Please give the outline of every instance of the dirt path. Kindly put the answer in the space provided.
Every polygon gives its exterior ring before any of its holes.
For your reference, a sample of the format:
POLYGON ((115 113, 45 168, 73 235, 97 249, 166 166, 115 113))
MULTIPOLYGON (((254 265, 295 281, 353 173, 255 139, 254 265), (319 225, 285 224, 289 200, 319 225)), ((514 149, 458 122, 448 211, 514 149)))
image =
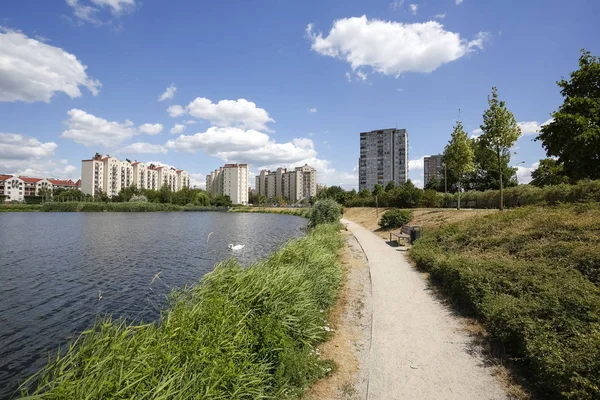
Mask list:
POLYGON ((369 263, 372 285, 372 320, 371 345, 367 362, 361 364, 361 368, 368 368, 368 383, 365 398, 369 400, 445 399, 450 400, 508 399, 501 385, 492 375, 494 369, 488 366, 461 325, 458 319, 430 293, 425 278, 410 266, 400 248, 392 247, 372 232, 344 218, 342 222, 352 232, 364 250, 369 263))

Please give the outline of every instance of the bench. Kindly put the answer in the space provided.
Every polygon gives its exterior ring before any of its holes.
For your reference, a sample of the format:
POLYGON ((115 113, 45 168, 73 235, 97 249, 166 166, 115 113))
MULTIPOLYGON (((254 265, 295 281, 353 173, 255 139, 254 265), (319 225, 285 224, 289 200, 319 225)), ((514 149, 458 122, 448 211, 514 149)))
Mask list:
POLYGON ((421 227, 419 226, 403 225, 400 230, 399 232, 390 232, 390 242, 393 240, 392 237, 396 237, 396 240, 403 239, 408 239, 409 243, 413 245, 411 238, 411 233, 416 230, 421 230, 421 227))

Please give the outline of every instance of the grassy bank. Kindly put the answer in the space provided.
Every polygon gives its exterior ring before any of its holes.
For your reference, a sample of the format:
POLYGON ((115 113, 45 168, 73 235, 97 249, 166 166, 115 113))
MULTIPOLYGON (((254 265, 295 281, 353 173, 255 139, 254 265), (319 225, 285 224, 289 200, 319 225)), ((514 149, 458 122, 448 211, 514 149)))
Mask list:
POLYGON ((600 205, 592 203, 551 207, 527 207, 450 224, 429 232, 409 252, 420 268, 430 273, 432 279, 442 287, 459 307, 482 321, 494 340, 500 343, 535 389, 545 398, 600 399, 600 245, 600 205))
POLYGON ((237 212, 260 213, 270 213, 290 215, 299 216, 299 217, 308 218, 311 212, 311 208, 289 208, 267 207, 235 207, 229 210, 232 212, 237 212))
POLYGON ((185 207, 179 205, 156 203, 142 202, 120 203, 88 202, 53 202, 42 205, 40 210, 46 212, 100 212, 104 211, 121 212, 146 212, 169 211, 183 211, 185 207))
POLYGON ((35 204, 4 204, 0 205, 0 212, 31 212, 40 211, 41 207, 41 205, 35 204))
POLYGON ((170 308, 163 312, 159 322, 136 326, 109 320, 98 323, 78 339, 64 355, 54 360, 36 377, 38 386, 21 394, 46 399, 120 398, 209 399, 258 399, 295 397, 314 381, 326 374, 331 366, 329 362, 320 360, 314 351, 315 345, 324 340, 328 334, 326 318, 329 309, 334 303, 343 277, 337 255, 343 243, 335 225, 318 225, 305 237, 295 240, 266 260, 243 269, 233 260, 220 264, 197 285, 173 295, 170 308))

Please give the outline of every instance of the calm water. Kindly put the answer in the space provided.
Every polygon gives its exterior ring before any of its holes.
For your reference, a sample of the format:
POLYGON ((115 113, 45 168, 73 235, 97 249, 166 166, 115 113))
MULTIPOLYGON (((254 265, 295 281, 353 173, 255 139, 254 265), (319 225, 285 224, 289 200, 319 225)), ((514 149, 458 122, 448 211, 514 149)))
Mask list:
POLYGON ((148 321, 156 319, 170 289, 196 283, 205 274, 213 269, 215 263, 235 255, 244 265, 266 256, 290 239, 302 235, 307 221, 298 217, 269 214, 244 214, 236 213, 194 212, 188 213, 0 213, 0 398, 7 398, 17 384, 46 363, 49 352, 55 353, 59 345, 63 345, 93 323, 97 315, 111 314, 131 319, 148 321), (230 243, 247 245, 241 252, 232 252, 226 246, 230 243), (153 277, 160 272, 159 278, 152 283, 153 277))

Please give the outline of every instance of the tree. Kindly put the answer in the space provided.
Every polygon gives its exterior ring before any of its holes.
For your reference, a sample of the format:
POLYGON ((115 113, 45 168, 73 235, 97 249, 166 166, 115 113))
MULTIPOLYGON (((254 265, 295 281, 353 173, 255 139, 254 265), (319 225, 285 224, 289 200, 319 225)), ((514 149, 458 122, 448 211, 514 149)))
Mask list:
POLYGON ((569 81, 563 79, 557 83, 561 90, 561 95, 566 98, 557 111, 552 114, 553 121, 543 126, 536 140, 541 141, 548 157, 558 157, 558 162, 564 165, 564 173, 573 180, 588 179, 600 179, 600 59, 583 50, 579 60, 579 69, 571 73, 569 81))
POLYGON ((540 160, 538 168, 531 173, 532 179, 530 183, 535 186, 541 187, 549 185, 556 185, 564 183, 568 183, 569 179, 564 172, 564 165, 556 159, 548 158, 540 160))
POLYGON ((452 133, 450 141, 446 146, 442 157, 447 169, 457 180, 458 196, 458 200, 457 209, 460 209, 460 184, 466 173, 472 171, 474 167, 473 161, 474 157, 474 152, 472 147, 469 142, 467 134, 464 130, 461 121, 458 121, 452 133))
POLYGON ((494 163, 499 175, 500 202, 499 207, 502 211, 504 207, 503 194, 503 160, 510 159, 510 149, 521 135, 521 130, 516 121, 513 113, 508 110, 504 101, 498 100, 497 88, 493 86, 491 99, 488 95, 488 101, 489 107, 484 113, 481 127, 483 134, 479 137, 479 141, 484 148, 493 151, 494 156, 494 163))
POLYGON ((384 191, 384 189, 382 185, 380 184, 375 184, 373 189, 372 194, 374 196, 380 196, 384 191))
POLYGON ((441 182, 436 178, 431 178, 424 187, 425 190, 433 190, 438 191, 441 182))
POLYGON ((358 193, 358 197, 366 199, 371 197, 371 192, 367 189, 366 188, 361 190, 358 193))
POLYGON ((472 190, 484 191, 489 190, 500 190, 500 185, 499 176, 502 175, 503 179, 503 187, 511 187, 519 185, 516 178, 516 168, 509 166, 510 158, 510 153, 501 156, 500 167, 499 169, 495 152, 487 147, 478 139, 471 139, 470 141, 474 151, 474 159, 475 167, 473 171, 467 174, 463 186, 472 190))
POLYGON ((390 181, 386 184, 385 189, 386 190, 384 191, 389 192, 394 189, 395 185, 396 186, 394 181, 390 181))
POLYGON ((159 194, 159 199, 160 203, 162 203, 167 204, 172 202, 172 193, 171 189, 168 185, 164 184, 160 187, 159 194))

